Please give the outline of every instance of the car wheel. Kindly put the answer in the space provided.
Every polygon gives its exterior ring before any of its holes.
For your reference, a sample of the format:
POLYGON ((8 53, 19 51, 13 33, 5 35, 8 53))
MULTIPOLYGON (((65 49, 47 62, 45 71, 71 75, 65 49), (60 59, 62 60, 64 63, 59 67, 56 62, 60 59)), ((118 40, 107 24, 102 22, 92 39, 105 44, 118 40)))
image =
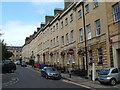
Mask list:
POLYGON ((111 79, 110 82, 111 87, 112 86, 116 85, 116 80, 115 79, 111 79))
POLYGON ((12 68, 11 73, 14 73, 14 70, 12 68))
POLYGON ((46 73, 45 78, 48 79, 48 75, 46 73))

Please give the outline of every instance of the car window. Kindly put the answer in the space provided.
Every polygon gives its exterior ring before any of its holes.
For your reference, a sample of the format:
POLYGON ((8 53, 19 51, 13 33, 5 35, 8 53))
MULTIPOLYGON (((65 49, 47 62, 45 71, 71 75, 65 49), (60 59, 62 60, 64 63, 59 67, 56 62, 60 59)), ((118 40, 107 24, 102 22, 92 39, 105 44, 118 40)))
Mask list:
POLYGON ((111 73, 118 73, 118 69, 116 68, 114 69, 113 69, 111 73))
POLYGON ((111 69, 106 69, 108 68, 104 69, 101 69, 98 74, 101 75, 108 75, 108 74, 110 70, 111 69))
POLYGON ((47 68, 47 70, 52 71, 57 71, 57 69, 55 68, 47 68))

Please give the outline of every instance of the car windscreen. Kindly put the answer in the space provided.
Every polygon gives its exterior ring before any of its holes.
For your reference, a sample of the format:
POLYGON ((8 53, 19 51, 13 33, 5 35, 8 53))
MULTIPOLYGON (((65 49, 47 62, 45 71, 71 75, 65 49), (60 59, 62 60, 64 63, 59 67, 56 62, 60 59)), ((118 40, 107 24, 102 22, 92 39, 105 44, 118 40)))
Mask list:
POLYGON ((57 69, 55 68, 47 68, 48 71, 57 71, 57 69))
POLYGON ((101 69, 98 74, 101 75, 108 75, 108 74, 110 71, 110 69, 101 69))

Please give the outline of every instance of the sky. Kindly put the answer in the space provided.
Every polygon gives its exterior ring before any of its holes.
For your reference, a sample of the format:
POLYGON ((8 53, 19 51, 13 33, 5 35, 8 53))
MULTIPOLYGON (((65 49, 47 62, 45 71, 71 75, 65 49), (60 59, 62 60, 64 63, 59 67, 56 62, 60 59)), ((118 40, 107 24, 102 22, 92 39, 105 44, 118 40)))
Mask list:
POLYGON ((40 1, 36 0, 27 1, 29 0, 24 1, 16 0, 8 1, 10 0, 2 0, 4 1, 0 2, 0 13, 3 13, 1 14, 0 15, 0 32, 3 33, 2 37, 0 37, 0 39, 4 40, 5 44, 6 42, 8 46, 20 46, 24 45, 25 41, 25 38, 34 33, 37 29, 37 27, 39 27, 41 22, 45 22, 45 16, 48 15, 54 15, 54 9, 57 8, 64 8, 64 3, 62 1, 58 2, 57 0, 49 0, 49 3, 48 0, 44 0, 40 1))

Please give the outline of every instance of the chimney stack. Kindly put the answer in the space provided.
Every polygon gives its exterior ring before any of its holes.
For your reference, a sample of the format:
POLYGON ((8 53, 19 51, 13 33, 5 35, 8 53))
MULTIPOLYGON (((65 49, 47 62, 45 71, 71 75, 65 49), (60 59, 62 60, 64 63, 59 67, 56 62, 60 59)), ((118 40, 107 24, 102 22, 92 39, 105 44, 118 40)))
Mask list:
POLYGON ((45 16, 45 24, 47 24, 53 20, 54 18, 54 16, 45 16))

